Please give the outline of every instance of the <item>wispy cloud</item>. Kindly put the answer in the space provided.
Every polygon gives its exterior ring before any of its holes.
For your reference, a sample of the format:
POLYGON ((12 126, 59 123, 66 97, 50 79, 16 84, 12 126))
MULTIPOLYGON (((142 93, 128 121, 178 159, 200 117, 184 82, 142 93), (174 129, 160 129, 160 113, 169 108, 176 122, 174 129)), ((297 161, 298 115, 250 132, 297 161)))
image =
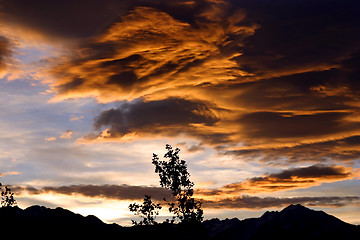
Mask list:
POLYGON ((161 201, 165 198, 167 199, 171 199, 171 192, 163 188, 158 187, 144 186, 118 185, 72 185, 68 186, 47 186, 40 188, 36 188, 28 186, 27 187, 13 186, 12 190, 17 192, 20 194, 23 192, 33 195, 37 195, 47 193, 51 193, 69 195, 77 194, 88 197, 97 198, 104 198, 122 200, 138 200, 143 199, 145 194, 147 195, 151 195, 154 200, 161 201))
POLYGON ((345 196, 337 197, 339 196, 319 197, 300 197, 288 198, 266 197, 264 198, 252 196, 244 195, 240 197, 228 198, 213 200, 204 200, 204 207, 209 208, 217 208, 240 209, 257 209, 277 207, 282 207, 291 204, 301 204, 309 206, 328 207, 341 207, 349 205, 354 205, 358 206, 360 203, 360 198, 356 196, 345 196))
POLYGON ((51 142, 56 141, 57 138, 55 137, 47 137, 43 139, 46 141, 51 142))
POLYGON ((305 188, 321 185, 322 183, 329 182, 333 182, 356 178, 360 176, 358 173, 350 168, 346 168, 342 166, 333 166, 321 165, 320 164, 306 167, 290 168, 277 173, 268 173, 260 177, 254 177, 241 182, 229 184, 217 189, 199 189, 195 192, 199 196, 214 196, 218 195, 222 197, 226 195, 235 196, 242 193, 254 193, 269 192, 282 191, 305 188))
POLYGON ((67 130, 67 131, 60 135, 59 138, 63 139, 67 139, 72 138, 72 133, 74 133, 70 130, 67 130))
POLYGON ((0 173, 0 177, 2 177, 8 175, 18 175, 21 173, 16 171, 15 171, 13 172, 8 172, 0 173))
POLYGON ((358 159, 360 153, 359 149, 360 141, 360 136, 358 135, 347 137, 343 137, 339 136, 338 139, 334 139, 319 141, 320 142, 315 141, 307 143, 300 143, 287 146, 278 146, 272 147, 271 145, 257 148, 258 147, 243 147, 236 150, 226 151, 225 154, 233 155, 245 159, 251 159, 255 158, 262 162, 275 163, 283 163, 282 161, 278 161, 280 156, 284 157, 287 162, 326 162, 330 159, 341 162, 352 162, 358 159))
MULTIPOLYGON (((144 195, 151 195, 154 200, 158 201, 162 201, 164 197, 169 200, 171 197, 171 192, 163 188, 144 186, 116 185, 71 185, 69 186, 50 187, 50 186, 40 188, 12 186, 12 190, 21 196, 22 193, 26 193, 32 195, 36 195, 49 193, 67 195, 81 195, 86 197, 102 199, 129 200, 139 200, 143 199, 144 195)), ((202 199, 204 208, 241 209, 259 209, 275 207, 280 207, 291 204, 303 204, 308 206, 337 207, 356 205, 360 205, 360 197, 356 196, 333 196, 311 197, 287 197, 283 198, 271 197, 260 197, 246 195, 224 198, 208 199, 210 198, 202 199)))

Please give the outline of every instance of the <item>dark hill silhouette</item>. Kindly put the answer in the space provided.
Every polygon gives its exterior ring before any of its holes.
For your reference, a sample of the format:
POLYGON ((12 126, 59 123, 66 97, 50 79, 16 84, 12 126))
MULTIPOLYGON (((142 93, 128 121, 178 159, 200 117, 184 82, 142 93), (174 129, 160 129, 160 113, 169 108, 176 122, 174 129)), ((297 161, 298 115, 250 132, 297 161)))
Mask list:
POLYGON ((59 207, 55 209, 52 209, 40 206, 32 206, 23 210, 17 207, 0 208, 0 229, 19 237, 26 237, 30 236, 44 238, 48 237, 50 239, 53 237, 85 237, 96 235, 101 235, 104 233, 111 232, 115 233, 120 232, 121 228, 119 225, 113 224, 106 224, 96 217, 91 215, 86 217, 79 214, 76 214, 68 210, 59 207))
POLYGON ((285 240, 286 239, 296 240, 300 239, 304 240, 337 239, 360 239, 360 226, 357 226, 346 223, 337 218, 322 211, 315 211, 300 205, 291 205, 280 211, 266 212, 259 218, 246 219, 241 221, 237 219, 229 219, 222 221, 214 219, 204 222, 208 230, 211 239, 239 239, 244 240, 267 239, 285 240))
POLYGON ((269 212, 264 213, 260 218, 254 218, 242 220, 235 219, 228 219, 222 220, 216 219, 208 220, 200 224, 161 224, 153 226, 145 226, 123 227, 116 224, 107 224, 103 222, 96 217, 91 215, 86 217, 61 208, 51 209, 45 207, 33 206, 25 209, 21 209, 17 207, 0 208, 0 229, 2 233, 6 232, 12 234, 17 238, 30 236, 42 239, 47 239, 64 237, 71 239, 82 237, 80 239, 100 237, 100 239, 112 238, 123 239, 205 239, 217 240, 219 239, 230 240, 237 239, 241 240, 274 239, 278 240, 287 239, 325 240, 334 239, 360 239, 360 226, 351 225, 321 211, 315 211, 299 205, 290 205, 281 211, 269 212))

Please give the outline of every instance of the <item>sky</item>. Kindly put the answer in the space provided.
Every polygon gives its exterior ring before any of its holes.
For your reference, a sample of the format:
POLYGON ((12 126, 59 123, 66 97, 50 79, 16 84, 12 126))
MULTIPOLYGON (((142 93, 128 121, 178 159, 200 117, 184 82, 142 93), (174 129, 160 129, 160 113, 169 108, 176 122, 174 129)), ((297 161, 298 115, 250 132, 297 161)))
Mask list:
POLYGON ((202 199, 205 218, 257 217, 268 210, 279 210, 288 205, 299 203, 314 209, 323 210, 349 223, 360 224, 360 27, 359 2, 354 0, 176 0, 172 1, 160 0, 53 0, 0 0, 0 183, 12 186, 18 205, 24 208, 35 204, 50 207, 63 207, 84 215, 94 214, 104 221, 129 225, 134 217, 128 210, 129 203, 140 202, 146 194, 159 201, 170 193, 159 186, 159 179, 151 162, 153 152, 163 157, 166 143, 181 149, 180 157, 186 160, 192 180, 195 184, 195 197, 202 199))

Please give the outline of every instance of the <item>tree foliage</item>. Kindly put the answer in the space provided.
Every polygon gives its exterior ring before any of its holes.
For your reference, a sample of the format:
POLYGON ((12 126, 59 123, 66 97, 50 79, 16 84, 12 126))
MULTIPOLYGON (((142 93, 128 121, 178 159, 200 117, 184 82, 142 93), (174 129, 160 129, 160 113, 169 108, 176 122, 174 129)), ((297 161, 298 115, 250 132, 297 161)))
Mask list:
POLYGON ((17 203, 14 197, 14 193, 10 191, 12 190, 7 186, 4 187, 4 191, 2 188, 2 184, 0 182, 1 194, 1 207, 12 207, 17 205, 17 203))
MULTIPOLYGON (((203 219, 203 211, 201 208, 202 202, 193 198, 194 190, 193 191, 194 183, 190 181, 190 175, 187 169, 187 165, 185 160, 181 160, 179 156, 180 148, 173 149, 172 146, 167 144, 166 147, 167 152, 164 156, 165 160, 160 160, 157 154, 153 154, 152 162, 155 166, 155 172, 159 174, 161 187, 171 190, 172 195, 175 200, 174 202, 167 201, 164 197, 165 202, 168 204, 170 213, 174 214, 173 220, 167 220, 165 221, 173 223, 178 220, 183 223, 200 223, 203 219)), ((145 195, 144 202, 142 205, 135 203, 129 205, 129 210, 144 219, 138 223, 132 219, 133 225, 151 225, 156 224, 155 219, 159 212, 158 210, 161 209, 161 205, 152 203, 150 196, 145 195)))
POLYGON ((145 195, 144 201, 142 205, 135 203, 129 205, 129 208, 131 212, 135 212, 135 215, 139 216, 144 219, 143 220, 139 222, 132 220, 133 225, 154 225, 158 223, 155 220, 156 216, 159 214, 159 210, 162 208, 160 204, 156 204, 152 202, 151 197, 152 196, 145 195))
POLYGON ((153 155, 152 163, 155 165, 155 172, 159 174, 161 186, 168 189, 172 191, 172 194, 175 199, 175 202, 168 202, 169 207, 169 211, 175 215, 172 221, 173 222, 177 219, 184 223, 190 223, 201 222, 203 219, 203 211, 201 208, 202 202, 197 200, 192 197, 194 193, 193 186, 194 188, 194 183, 190 181, 190 175, 187 169, 187 165, 185 160, 181 160, 179 156, 180 148, 173 149, 172 146, 167 144, 166 147, 167 152, 164 156, 165 160, 159 160, 158 155, 154 154, 153 155))

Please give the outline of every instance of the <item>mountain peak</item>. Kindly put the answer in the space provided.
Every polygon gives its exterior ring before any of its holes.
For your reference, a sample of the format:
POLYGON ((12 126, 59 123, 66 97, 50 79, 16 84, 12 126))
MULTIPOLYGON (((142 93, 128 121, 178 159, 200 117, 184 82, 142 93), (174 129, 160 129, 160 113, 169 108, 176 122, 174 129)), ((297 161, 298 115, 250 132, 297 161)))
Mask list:
POLYGON ((267 211, 259 218, 262 219, 264 221, 269 221, 279 217, 280 216, 297 216, 302 215, 306 213, 315 212, 315 211, 304 206, 300 204, 291 204, 279 212, 280 211, 267 211))
POLYGON ((301 208, 305 209, 306 207, 300 204, 290 204, 290 205, 284 208, 284 209, 295 208, 301 208))
MULTIPOLYGON (((273 239, 282 240, 289 239, 298 240, 306 239, 310 240, 327 239, 327 240, 334 239, 353 239, 351 240, 360 239, 360 227, 346 223, 322 211, 313 210, 299 204, 292 204, 280 211, 267 211, 259 218, 248 219, 241 221, 230 228, 226 228, 226 224, 222 227, 223 231, 221 232, 214 232, 214 235, 218 235, 213 239, 242 239, 246 240, 253 239, 273 239)), ((221 228, 222 221, 218 222, 216 227, 221 228)), ((212 225, 207 228, 212 232, 212 225)))
POLYGON ((285 211, 297 211, 312 210, 300 204, 292 204, 288 206, 283 209, 282 212, 285 211))

